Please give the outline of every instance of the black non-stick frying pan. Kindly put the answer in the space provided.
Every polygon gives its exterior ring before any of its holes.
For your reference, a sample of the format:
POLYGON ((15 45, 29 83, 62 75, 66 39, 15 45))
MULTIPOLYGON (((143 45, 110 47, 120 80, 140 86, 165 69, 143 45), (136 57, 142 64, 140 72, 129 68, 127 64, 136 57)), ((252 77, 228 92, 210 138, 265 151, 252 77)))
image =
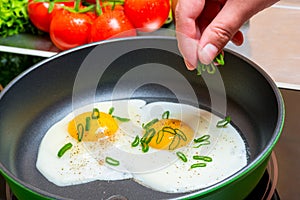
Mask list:
POLYGON ((284 115, 283 102, 279 91, 269 76, 258 66, 234 52, 225 49, 225 65, 218 68, 215 74, 204 72, 198 77, 196 73, 187 70, 177 48, 176 38, 162 37, 139 37, 135 38, 119 39, 89 45, 61 53, 37 64, 22 74, 9 84, 1 94, 0 99, 0 169, 16 196, 20 199, 43 199, 47 198, 64 199, 161 199, 199 197, 210 199, 240 199, 245 197, 256 185, 264 173, 270 154, 279 137, 283 125, 284 115), (143 186, 131 180, 113 181, 96 181, 85 184, 63 187, 59 187, 46 180, 38 171, 35 166, 39 144, 45 133, 53 124, 61 119, 75 108, 92 102, 128 98, 144 99, 148 102, 161 101, 181 102, 209 110, 222 117, 226 115, 231 116, 233 125, 237 127, 247 142, 249 153, 248 165, 237 173, 219 183, 205 189, 182 194, 173 194, 158 192, 143 186), (135 75, 128 79, 123 78, 125 74, 130 73, 136 69, 135 75), (143 70, 138 70, 141 65, 143 70))

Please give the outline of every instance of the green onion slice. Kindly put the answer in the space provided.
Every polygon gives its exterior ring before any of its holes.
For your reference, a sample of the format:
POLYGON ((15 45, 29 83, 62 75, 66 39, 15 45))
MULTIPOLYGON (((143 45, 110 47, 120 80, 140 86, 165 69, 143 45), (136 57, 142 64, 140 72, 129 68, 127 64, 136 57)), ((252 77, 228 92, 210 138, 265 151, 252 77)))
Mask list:
POLYGON ((106 163, 113 166, 117 166, 121 163, 119 161, 110 157, 106 157, 105 160, 106 163))
POLYGON ((212 162, 212 158, 208 156, 202 156, 197 155, 193 156, 193 159, 197 160, 201 160, 207 162, 212 162))
POLYGON ((114 111, 114 107, 111 107, 108 112, 109 116, 110 114, 111 116, 114 111))
POLYGON ((194 139, 195 144, 196 143, 198 143, 209 140, 210 136, 211 135, 204 135, 196 139, 194 139))
POLYGON ((83 123, 82 125, 81 123, 77 125, 78 137, 78 141, 81 142, 84 134, 84 128, 83 123))
POLYGON ((170 113, 169 111, 165 111, 162 115, 162 119, 169 119, 170 113))
POLYGON ((193 168, 206 167, 206 163, 197 163, 192 165, 191 166, 192 170, 193 168))
POLYGON ((180 142, 181 139, 179 135, 175 135, 173 138, 173 139, 170 145, 169 146, 169 150, 174 150, 175 149, 179 146, 180 142))
POLYGON ((210 141, 204 141, 199 144, 200 145, 194 146, 194 148, 198 148, 202 146, 209 145, 210 143, 210 141))
POLYGON ((149 149, 149 145, 147 143, 143 142, 141 142, 142 150, 144 153, 148 152, 149 149))
POLYGON ((149 144, 152 139, 154 136, 156 132, 154 128, 150 128, 152 129, 147 129, 145 135, 141 138, 143 139, 141 139, 144 143, 149 144))
POLYGON ((223 66, 225 64, 224 57, 223 53, 222 52, 218 54, 214 60, 214 62, 215 62, 219 65, 223 66))
POLYGON ((144 125, 145 124, 142 125, 143 129, 147 129, 157 122, 160 121, 156 118, 152 120, 151 121, 144 125))
POLYGON ((225 128, 227 125, 228 124, 231 122, 231 117, 230 116, 226 116, 224 119, 217 122, 216 127, 221 128, 225 128))
POLYGON ((134 140, 131 144, 132 147, 135 147, 139 145, 140 139, 138 135, 137 135, 134 140))
POLYGON ((98 119, 100 116, 100 111, 96 108, 94 108, 92 114, 92 119, 98 119))
POLYGON ((57 157, 58 155, 59 159, 61 157, 65 154, 65 152, 72 148, 72 146, 73 146, 71 142, 70 142, 66 144, 58 151, 57 157))
POLYGON ((128 118, 124 118, 116 116, 111 116, 114 118, 120 121, 121 122, 127 122, 131 120, 128 118))
POLYGON ((176 152, 176 154, 183 162, 187 162, 187 158, 186 158, 185 154, 179 151, 180 152, 176 152))
POLYGON ((90 117, 86 117, 86 120, 85 131, 89 131, 90 129, 90 125, 91 121, 90 123, 91 118, 90 117))

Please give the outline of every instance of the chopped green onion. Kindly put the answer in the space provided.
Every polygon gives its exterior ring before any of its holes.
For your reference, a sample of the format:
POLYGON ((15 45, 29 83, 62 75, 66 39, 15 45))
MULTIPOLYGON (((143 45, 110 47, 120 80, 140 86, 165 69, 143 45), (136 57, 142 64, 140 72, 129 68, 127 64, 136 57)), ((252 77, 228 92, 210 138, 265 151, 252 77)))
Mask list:
POLYGON ((206 69, 209 74, 214 74, 216 72, 216 68, 214 64, 212 63, 208 65, 207 65, 206 69))
POLYGON ((114 111, 114 107, 111 107, 109 110, 108 114, 111 115, 112 115, 112 114, 114 111))
POLYGON ((106 157, 105 160, 106 163, 113 166, 117 166, 121 163, 119 161, 114 159, 110 157, 106 157))
POLYGON ((131 144, 132 148, 133 147, 139 146, 138 145, 140 141, 140 139, 138 135, 137 135, 134 140, 131 144))
POLYGON ((184 154, 181 152, 176 152, 176 154, 183 162, 187 162, 187 158, 186 158, 185 154, 184 154))
POLYGON ((98 109, 96 108, 94 108, 92 114, 92 119, 98 119, 100 117, 100 113, 98 109))
POLYGON ((121 122, 127 122, 131 120, 128 118, 124 118, 116 116, 111 116, 114 118, 120 121, 121 122))
POLYGON ((170 145, 169 146, 169 150, 173 150, 177 148, 179 146, 180 142, 180 136, 179 135, 175 135, 173 138, 173 139, 170 145))
POLYGON ((156 140, 156 144, 159 144, 162 140, 164 136, 164 132, 161 130, 159 131, 158 131, 156 140))
POLYGON ((202 167, 206 167, 206 163, 197 163, 192 165, 191 164, 191 168, 197 168, 202 167))
POLYGON ((194 148, 198 148, 205 145, 209 145, 210 144, 209 137, 210 139, 210 135, 204 135, 196 139, 194 139, 194 142, 198 144, 197 146, 194 146, 194 148))
POLYGON ((193 159, 198 160, 202 160, 206 162, 212 162, 212 158, 208 156, 200 156, 197 155, 193 156, 193 159))
POLYGON ((166 132, 171 134, 176 135, 175 129, 171 127, 167 126, 164 126, 162 129, 163 132, 166 132))
POLYGON ((90 122, 91 118, 90 117, 86 117, 86 122, 85 131, 89 131, 90 129, 90 122))
POLYGON ((199 138, 193 140, 195 141, 193 142, 198 143, 208 140, 210 137, 210 135, 204 135, 199 138))
POLYGON ((217 122, 216 127, 221 128, 227 127, 225 126, 231 122, 231 117, 230 116, 226 116, 224 119, 217 122))
POLYGON ((180 131, 182 130, 175 128, 177 129, 174 129, 175 132, 178 136, 179 134, 179 137, 185 141, 187 141, 187 138, 183 131, 180 131))
POLYGON ((219 65, 223 66, 225 64, 224 57, 222 53, 222 52, 218 54, 214 60, 214 62, 215 62, 219 65))
POLYGON ((145 134, 142 138, 141 141, 143 141, 145 143, 149 144, 153 137, 154 137, 155 133, 156 133, 154 128, 150 128, 152 129, 147 129, 145 134))
POLYGON ((149 145, 147 143, 143 142, 141 142, 142 150, 144 153, 148 152, 149 149, 149 145))
POLYGON ((80 143, 82 139, 84 134, 84 127, 81 123, 77 125, 78 136, 78 140, 80 143))
POLYGON ((169 119, 170 112, 169 111, 165 111, 162 115, 162 119, 169 119))
POLYGON ((72 146, 73 146, 71 142, 70 142, 66 144, 58 151, 57 157, 58 155, 59 159, 61 157, 65 154, 65 152, 72 148, 72 146))
POLYGON ((210 141, 205 141, 201 142, 198 146, 194 146, 194 148, 198 148, 205 145, 209 145, 210 143, 210 141))
POLYGON ((147 129, 157 122, 160 121, 156 118, 152 120, 145 125, 144 124, 142 125, 143 129, 147 129))

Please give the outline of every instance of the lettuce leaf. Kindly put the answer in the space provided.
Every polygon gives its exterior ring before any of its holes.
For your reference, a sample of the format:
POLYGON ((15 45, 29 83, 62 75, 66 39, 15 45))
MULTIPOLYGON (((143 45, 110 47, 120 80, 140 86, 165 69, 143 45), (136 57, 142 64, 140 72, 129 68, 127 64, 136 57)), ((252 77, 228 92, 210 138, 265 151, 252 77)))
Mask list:
POLYGON ((27 33, 38 34, 39 32, 35 26, 31 23, 27 12, 27 8, 28 0, 0 0, 0 37, 5 37, 13 35, 20 33, 27 33))

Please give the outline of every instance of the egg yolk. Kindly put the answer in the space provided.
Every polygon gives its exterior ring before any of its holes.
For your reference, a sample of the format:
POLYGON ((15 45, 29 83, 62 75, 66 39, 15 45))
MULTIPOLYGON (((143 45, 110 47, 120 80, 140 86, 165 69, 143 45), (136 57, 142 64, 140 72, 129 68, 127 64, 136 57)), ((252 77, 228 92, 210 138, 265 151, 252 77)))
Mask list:
POLYGON ((101 138, 114 135, 118 129, 118 125, 114 119, 111 115, 103 112, 99 112, 99 117, 95 119, 92 118, 92 112, 87 112, 81 114, 77 116, 69 122, 68 127, 68 131, 71 136, 75 139, 78 140, 78 132, 83 131, 83 134, 82 141, 97 141, 101 138))
POLYGON ((146 129, 145 132, 144 136, 145 140, 149 139, 151 141, 147 144, 151 147, 157 149, 168 150, 172 150, 185 146, 190 143, 194 136, 194 132, 192 128, 185 123, 179 120, 175 119, 161 119, 146 129))

